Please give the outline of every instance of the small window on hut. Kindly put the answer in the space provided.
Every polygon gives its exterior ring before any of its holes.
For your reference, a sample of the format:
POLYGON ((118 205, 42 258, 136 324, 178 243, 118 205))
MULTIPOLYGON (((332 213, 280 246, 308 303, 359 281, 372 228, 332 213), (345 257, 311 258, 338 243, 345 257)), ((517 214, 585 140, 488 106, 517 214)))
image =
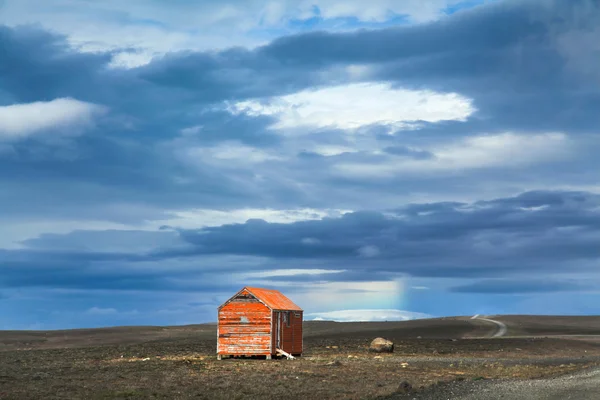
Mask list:
POLYGON ((244 324, 248 324, 249 322, 248 318, 245 316, 241 316, 240 318, 240 322, 244 324))
POLYGON ((286 327, 290 327, 290 312, 288 311, 283 313, 283 320, 286 326, 286 327))

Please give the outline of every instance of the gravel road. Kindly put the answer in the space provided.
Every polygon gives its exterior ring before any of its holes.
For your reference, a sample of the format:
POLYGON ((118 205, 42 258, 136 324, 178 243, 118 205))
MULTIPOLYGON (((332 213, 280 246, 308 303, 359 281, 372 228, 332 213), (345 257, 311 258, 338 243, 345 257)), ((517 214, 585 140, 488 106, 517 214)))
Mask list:
POLYGON ((416 394, 404 394, 391 398, 398 399, 429 400, 526 400, 600 400, 600 368, 571 375, 548 379, 522 381, 495 381, 461 382, 442 385, 432 390, 416 394))

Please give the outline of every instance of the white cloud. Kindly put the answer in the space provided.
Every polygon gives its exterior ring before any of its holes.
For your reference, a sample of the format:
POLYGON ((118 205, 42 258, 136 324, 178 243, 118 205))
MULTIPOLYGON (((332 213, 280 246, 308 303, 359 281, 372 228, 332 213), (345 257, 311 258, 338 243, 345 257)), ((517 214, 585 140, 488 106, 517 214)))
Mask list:
POLYGON ((287 276, 292 277, 298 275, 311 275, 334 274, 341 273, 347 270, 338 270, 316 269, 278 269, 274 270, 262 271, 244 273, 240 275, 247 278, 261 278, 278 277, 287 276))
POLYGON ((355 129, 365 125, 376 124, 391 125, 398 128, 413 128, 418 121, 435 122, 450 120, 464 121, 476 111, 471 100, 456 93, 439 93, 427 90, 394 89, 387 83, 354 83, 352 84, 302 91, 297 93, 265 100, 254 99, 229 105, 228 110, 235 114, 244 113, 255 116, 260 115, 273 116, 277 121, 273 129, 286 129, 304 127, 355 129))
POLYGON ((119 311, 114 308, 109 308, 93 307, 89 309, 83 314, 92 315, 100 315, 98 316, 107 315, 111 315, 116 316, 114 315, 125 316, 131 316, 138 315, 139 311, 135 309, 127 311, 119 311))
POLYGON ((181 129, 181 131, 180 132, 182 136, 192 136, 196 135, 202 131, 203 127, 202 125, 194 125, 196 126, 192 126, 181 129))
POLYGON ((60 98, 51 101, 9 105, 0 107, 0 140, 13 140, 22 138, 48 130, 59 130, 60 134, 73 135, 78 133, 93 122, 93 118, 107 110, 103 107, 69 98, 60 98))
POLYGON ((354 153, 360 150, 346 146, 326 145, 318 145, 311 149, 312 152, 325 156, 334 156, 339 155, 345 153, 354 153))
MULTIPOLYGON (((295 293, 293 299, 299 305, 308 313, 321 313, 336 310, 381 309, 399 309, 404 307, 405 287, 403 280, 377 281, 336 281, 333 274, 331 281, 314 282, 295 293)), ((262 284, 266 286, 271 285, 282 288, 289 287, 298 288, 298 282, 291 279, 285 282, 281 279, 270 281, 264 277, 262 284)))
POLYGON ((302 244, 309 245, 314 245, 319 244, 322 242, 318 239, 314 238, 307 237, 309 238, 303 238, 301 241, 302 244))
POLYGON ((117 310, 113 308, 108 308, 92 307, 86 311, 86 314, 101 315, 105 315, 116 314, 117 310))
POLYGON ((565 134, 559 133, 551 133, 532 135, 508 133, 494 135, 482 135, 443 145, 437 145, 424 149, 434 155, 427 159, 414 159, 388 156, 384 157, 380 163, 342 163, 335 166, 335 171, 343 176, 362 177, 389 177, 397 174, 434 172, 435 173, 446 173, 462 170, 497 167, 516 167, 567 158, 571 153, 571 142, 565 134))
POLYGON ((226 224, 240 223, 244 223, 250 219, 261 219, 273 223, 290 223, 307 220, 318 220, 327 217, 336 217, 352 211, 348 210, 328 209, 290 209, 286 210, 245 208, 247 209, 220 210, 202 209, 194 209, 183 211, 170 211, 174 218, 167 220, 161 220, 153 221, 153 225, 166 225, 192 229, 207 226, 218 226, 226 224))
POLYGON ((528 164, 555 159, 563 156, 568 152, 565 146, 569 145, 567 136, 561 133, 549 133, 534 135, 519 135, 511 133, 503 133, 505 134, 480 136, 466 139, 460 144, 447 147, 435 148, 431 150, 442 164, 438 168, 445 168, 449 165, 454 168, 476 168, 480 166, 503 166, 509 164, 528 164))
POLYGON ((369 245, 361 247, 358 251, 360 256, 367 258, 371 258, 380 255, 380 251, 378 247, 376 246, 370 245, 369 245))
POLYGON ((432 316, 427 314, 393 309, 370 309, 362 310, 345 310, 325 312, 310 313, 305 315, 307 320, 326 320, 342 322, 354 322, 377 321, 402 321, 428 318, 432 318, 432 316))
POLYGON ((235 165, 244 164, 254 164, 277 160, 284 160, 279 154, 273 154, 259 148, 246 145, 233 141, 222 142, 215 146, 209 147, 203 147, 199 146, 186 149, 186 153, 189 158, 193 160, 199 159, 203 162, 216 163, 228 165, 232 165, 233 161, 235 165))

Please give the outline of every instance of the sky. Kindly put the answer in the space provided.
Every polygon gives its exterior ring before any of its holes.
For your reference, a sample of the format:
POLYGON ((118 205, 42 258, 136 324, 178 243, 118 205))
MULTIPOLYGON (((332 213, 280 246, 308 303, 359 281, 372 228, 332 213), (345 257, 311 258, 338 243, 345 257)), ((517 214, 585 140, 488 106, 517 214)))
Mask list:
POLYGON ((0 0, 0 329, 51 329, 125 325, 176 325, 216 321, 216 308, 245 285, 279 289, 305 310, 305 319, 389 320, 439 316, 486 314, 600 314, 600 3, 596 0, 297 0, 145 1, 87 0, 0 0))

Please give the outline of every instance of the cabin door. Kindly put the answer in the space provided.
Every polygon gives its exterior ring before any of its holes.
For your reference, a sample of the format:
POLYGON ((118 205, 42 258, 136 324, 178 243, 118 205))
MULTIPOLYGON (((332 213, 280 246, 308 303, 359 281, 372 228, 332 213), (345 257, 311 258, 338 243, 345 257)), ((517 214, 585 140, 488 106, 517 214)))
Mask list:
POLYGON ((282 333, 282 326, 283 328, 282 319, 282 313, 280 312, 275 312, 276 328, 276 348, 277 348, 281 349, 282 333))

